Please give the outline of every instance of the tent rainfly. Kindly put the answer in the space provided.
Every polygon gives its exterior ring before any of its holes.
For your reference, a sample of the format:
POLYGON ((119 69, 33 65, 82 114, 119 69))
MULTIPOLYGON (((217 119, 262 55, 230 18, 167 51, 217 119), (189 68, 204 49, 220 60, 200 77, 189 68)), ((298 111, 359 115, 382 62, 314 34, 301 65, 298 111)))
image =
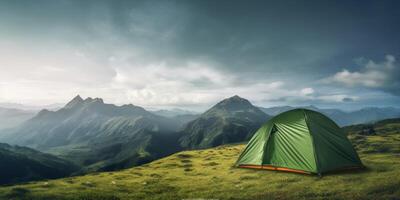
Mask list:
POLYGON ((264 124, 254 135, 248 143, 246 147, 239 157, 236 163, 236 167, 277 170, 310 174, 316 174, 320 175, 326 172, 345 169, 360 168, 364 168, 356 152, 348 139, 339 126, 330 119, 321 113, 305 109, 295 109, 279 114, 264 124))

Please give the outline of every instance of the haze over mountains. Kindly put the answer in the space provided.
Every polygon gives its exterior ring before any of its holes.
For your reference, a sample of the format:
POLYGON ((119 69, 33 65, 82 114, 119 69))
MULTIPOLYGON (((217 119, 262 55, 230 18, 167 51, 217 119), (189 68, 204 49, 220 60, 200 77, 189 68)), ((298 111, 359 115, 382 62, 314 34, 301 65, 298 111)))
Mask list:
POLYGON ((152 111, 151 112, 157 115, 163 116, 166 117, 174 117, 184 115, 198 115, 199 113, 193 111, 176 108, 172 108, 174 109, 163 109, 152 111))
MULTIPOLYGON (((85 173, 91 171, 105 171, 116 170, 143 164, 185 149, 192 149, 214 147, 224 144, 242 142, 247 141, 260 126, 274 115, 295 108, 289 106, 281 107, 265 108, 254 106, 247 100, 238 96, 234 96, 223 100, 201 114, 197 114, 182 110, 174 110, 148 111, 141 107, 129 104, 120 106, 105 103, 99 98, 90 98, 83 99, 78 95, 59 110, 53 111, 43 109, 32 118, 13 128, 5 129, 0 131, 0 142, 25 146, 57 156, 61 160, 68 160, 77 166, 75 173, 85 173)), ((324 113, 341 125, 346 125, 356 123, 366 123, 387 118, 400 117, 399 109, 389 108, 369 108, 351 112, 346 112, 336 109, 321 109, 311 106, 306 108, 324 113)), ((11 153, 3 153, 0 157, 9 158, 11 153)), ((5 163, 12 164, 14 159, 5 159, 5 163)), ((17 180, 27 180, 32 176, 27 176, 17 180)), ((34 163, 29 161, 18 161, 21 162, 34 163)), ((39 175, 34 177, 47 177, 39 175)), ((9 146, 6 151, 11 151, 9 146)))
POLYGON ((181 128, 187 123, 199 117, 200 115, 199 113, 187 110, 176 108, 168 110, 166 109, 151 111, 154 114, 166 117, 173 119, 176 123, 178 123, 180 128, 181 128))
POLYGON ((37 113, 36 111, 26 110, 21 110, 13 108, 6 108, 0 107, 0 130, 2 129, 14 127, 31 118, 37 113))

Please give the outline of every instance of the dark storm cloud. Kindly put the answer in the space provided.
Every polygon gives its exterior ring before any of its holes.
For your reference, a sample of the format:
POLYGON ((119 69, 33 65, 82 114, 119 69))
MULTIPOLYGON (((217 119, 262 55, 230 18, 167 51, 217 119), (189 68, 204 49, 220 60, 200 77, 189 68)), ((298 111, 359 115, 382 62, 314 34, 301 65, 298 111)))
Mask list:
POLYGON ((305 2, 295 1, 283 3, 267 1, 249 1, 245 4, 241 1, 198 1, 195 5, 195 16, 183 33, 180 45, 184 52, 189 54, 211 56, 227 65, 238 69, 250 67, 255 70, 279 72, 286 73, 291 70, 296 72, 306 70, 316 70, 320 72, 332 71, 324 68, 334 59, 335 68, 343 62, 341 58, 353 58, 357 56, 374 57, 382 55, 382 51, 399 51, 397 33, 399 29, 396 25, 400 18, 394 1, 385 3, 373 2, 366 2, 362 3, 352 2, 322 1, 309 1, 305 2), (375 49, 371 49, 369 45, 374 45, 375 49))
POLYGON ((278 1, 172 1, 165 2, 153 1, 3 1, 2 11, 4 18, 10 19, 12 25, 20 30, 30 30, 24 34, 37 33, 47 37, 53 32, 59 33, 66 30, 65 36, 75 40, 74 33, 81 39, 101 38, 101 31, 95 28, 103 24, 113 30, 114 37, 121 39, 131 45, 146 46, 154 54, 183 58, 202 57, 209 57, 235 69, 251 68, 255 70, 287 73, 288 69, 298 71, 305 70, 334 71, 321 66, 336 66, 349 61, 339 60, 345 58, 364 57, 375 58, 385 54, 398 52, 400 40, 397 36, 400 19, 397 1, 366 1, 362 3, 346 1, 342 2, 334 1, 290 1, 286 2, 278 1))
POLYGON ((344 102, 353 102, 354 100, 354 99, 346 97, 341 100, 344 102))

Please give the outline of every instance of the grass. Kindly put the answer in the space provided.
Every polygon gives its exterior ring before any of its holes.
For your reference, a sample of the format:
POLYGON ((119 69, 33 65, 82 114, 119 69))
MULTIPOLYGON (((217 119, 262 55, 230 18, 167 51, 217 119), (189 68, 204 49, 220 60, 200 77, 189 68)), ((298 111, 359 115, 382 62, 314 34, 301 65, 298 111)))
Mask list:
POLYGON ((176 199, 313 199, 400 199, 400 133, 394 131, 379 135, 366 136, 356 135, 349 135, 367 169, 362 171, 350 171, 326 175, 321 178, 314 176, 263 170, 241 169, 232 166, 245 145, 228 145, 210 149, 181 152, 145 165, 116 172, 93 173, 87 175, 54 180, 43 181, 4 187, 0 187, 0 199, 27 199, 31 200, 44 199, 106 200, 139 199, 157 199, 161 200, 176 199))

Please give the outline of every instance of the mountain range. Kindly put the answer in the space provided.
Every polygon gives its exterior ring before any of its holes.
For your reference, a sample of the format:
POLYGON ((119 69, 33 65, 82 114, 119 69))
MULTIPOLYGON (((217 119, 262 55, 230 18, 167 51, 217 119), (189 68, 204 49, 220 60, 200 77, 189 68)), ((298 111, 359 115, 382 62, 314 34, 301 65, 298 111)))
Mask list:
POLYGON ((177 146, 171 145, 169 141, 175 141, 174 134, 177 130, 178 124, 171 119, 153 114, 140 107, 132 105, 117 106, 110 104, 105 104, 101 98, 88 98, 84 100, 78 95, 74 98, 62 108, 56 111, 41 110, 36 116, 17 127, 2 134, 1 140, 11 144, 16 144, 30 147, 71 160, 78 165, 83 166, 85 171, 111 170, 123 168, 128 166, 140 164, 177 151, 177 146), (163 147, 158 148, 159 143, 166 143, 163 147))
MULTIPOLYGON (((281 107, 265 108, 254 106, 247 100, 238 96, 234 96, 223 100, 201 114, 177 111, 171 112, 164 111, 156 112, 150 112, 141 107, 130 104, 119 106, 104 103, 100 98, 90 98, 83 99, 78 95, 60 109, 54 111, 42 110, 30 119, 13 128, 0 130, 0 142, 29 147, 56 156, 60 159, 71 161, 76 168, 75 175, 92 171, 112 171, 146 163, 182 150, 213 147, 225 144, 247 141, 261 125, 273 116, 296 107, 289 106, 281 107)), ((380 119, 390 118, 400 116, 398 110, 390 108, 368 108, 357 111, 347 112, 335 109, 321 109, 311 106, 306 108, 324 113, 341 125, 370 122, 380 119)), ((5 157, 3 152, 0 159, 5 157)))
POLYGON ((371 123, 384 119, 400 117, 400 108, 386 107, 382 108, 372 107, 363 108, 359 110, 351 111, 346 112, 339 109, 326 109, 318 108, 314 106, 295 107, 289 106, 280 106, 278 107, 273 107, 267 108, 259 107, 262 111, 270 115, 274 116, 286 111, 291 110, 297 108, 304 108, 320 112, 326 115, 335 121, 338 125, 342 126, 346 126, 354 124, 371 123))
POLYGON ((116 106, 111 104, 105 104, 101 98, 89 98, 83 99, 78 95, 62 108, 56 111, 42 110, 36 116, 17 127, 3 132, 0 136, 2 142, 26 146, 69 160, 82 167, 80 173, 91 171, 106 171, 120 169, 142 164, 184 149, 193 148, 202 148, 216 146, 223 144, 247 140, 260 125, 270 117, 253 105, 247 100, 236 96, 226 99, 217 104, 198 117, 190 114, 166 117, 157 115, 137 106, 131 105, 116 106), (182 120, 195 119, 182 127, 182 120))

